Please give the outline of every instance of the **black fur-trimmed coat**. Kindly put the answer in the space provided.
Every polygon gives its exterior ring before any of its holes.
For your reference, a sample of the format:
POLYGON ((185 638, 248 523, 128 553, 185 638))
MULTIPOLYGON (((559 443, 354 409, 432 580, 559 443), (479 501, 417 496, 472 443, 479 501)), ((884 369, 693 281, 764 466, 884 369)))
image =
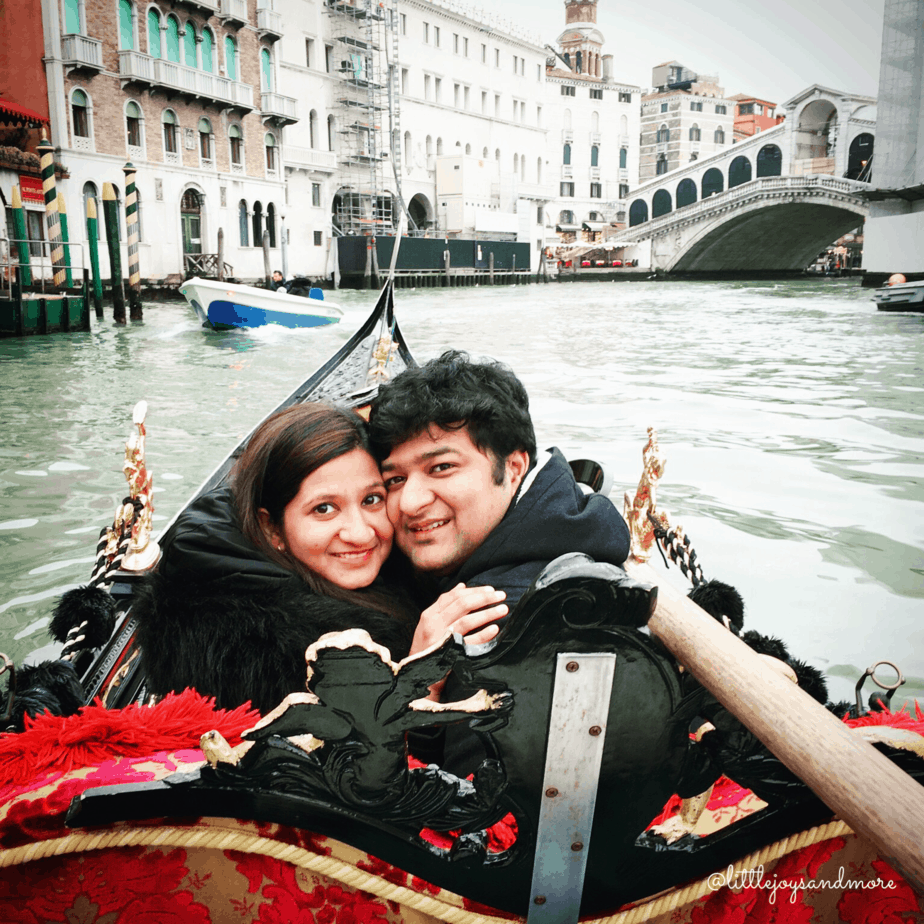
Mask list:
POLYGON ((324 633, 352 628, 365 628, 376 642, 389 648, 395 661, 408 654, 411 630, 401 621, 378 611, 314 594, 299 578, 265 558, 245 540, 237 525, 228 489, 220 489, 200 498, 183 513, 164 541, 164 553, 157 570, 140 587, 131 611, 139 620, 139 637, 149 693, 161 695, 191 686, 204 695, 214 696, 220 708, 234 708, 248 700, 263 713, 275 707, 289 693, 305 690, 306 676, 305 649, 324 633))

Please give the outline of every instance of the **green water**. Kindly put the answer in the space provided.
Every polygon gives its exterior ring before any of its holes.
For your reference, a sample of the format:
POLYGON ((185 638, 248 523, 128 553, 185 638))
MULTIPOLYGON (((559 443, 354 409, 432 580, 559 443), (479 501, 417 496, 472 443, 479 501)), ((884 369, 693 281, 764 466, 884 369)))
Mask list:
MULTIPOLYGON (((856 679, 873 660, 894 659, 910 679, 900 696, 924 696, 924 315, 882 314, 853 279, 774 282, 655 282, 551 284, 504 288, 397 291, 398 319, 419 360, 453 346, 508 361, 530 391, 540 445, 558 444, 567 455, 596 457, 613 469, 615 501, 637 484, 647 426, 656 426, 667 465, 658 500, 691 537, 707 574, 737 585, 747 604, 746 626, 785 638, 794 653, 827 671, 834 695, 849 698, 856 679)), ((185 303, 147 304, 144 321, 120 329, 94 319, 92 332, 0 341, 0 648, 17 661, 48 646, 45 630, 55 596, 87 579, 97 535, 126 491, 121 469, 134 402, 148 400, 148 456, 155 483, 155 525, 166 522, 239 439, 355 330, 375 300, 369 292, 330 293, 346 311, 339 326, 308 331, 211 332, 202 330, 185 303)))

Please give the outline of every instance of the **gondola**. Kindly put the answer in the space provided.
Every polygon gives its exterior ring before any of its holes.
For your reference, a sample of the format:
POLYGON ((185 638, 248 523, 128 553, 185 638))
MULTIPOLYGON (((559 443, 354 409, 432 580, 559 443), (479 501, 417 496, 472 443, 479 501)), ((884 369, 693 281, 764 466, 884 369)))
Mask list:
MULTIPOLYGON (((695 921, 771 918, 798 903, 798 920, 867 920, 871 907, 916 916, 924 909, 918 846, 874 836, 839 793, 817 795, 790 768, 790 755, 775 756, 736 717, 748 685, 767 683, 773 722, 795 736, 809 722, 820 775, 843 773, 826 755, 824 740, 832 736, 857 772, 875 772, 860 800, 875 815, 877 788, 887 788, 896 808, 888 835, 921 830, 924 715, 878 710, 844 722, 808 709, 791 681, 759 660, 715 620, 651 582, 641 562, 658 541, 676 552, 683 539, 656 508, 655 492, 663 465, 655 434, 649 434, 639 488, 625 506, 637 559, 630 574, 572 553, 549 564, 496 641, 474 648, 455 638, 400 664, 358 629, 319 640, 305 654, 312 671, 307 693, 293 694, 264 717, 250 709, 221 710, 191 690, 150 703, 131 608, 133 589, 158 556, 150 531, 150 476, 144 461, 144 412, 139 407, 125 457, 130 496, 101 540, 91 582, 114 599, 114 626, 101 640, 77 623, 64 640, 63 654, 76 666, 85 705, 76 716, 39 715, 20 733, 0 736, 0 905, 18 920, 157 921, 555 921, 695 921), (407 729, 468 721, 490 755, 468 782, 404 758, 403 740, 407 729), (481 691, 473 700, 425 710, 421 692, 451 669, 463 672, 481 691), (719 654, 727 646, 744 673, 731 696, 721 689, 719 654), (700 767, 707 756, 723 773, 708 787, 700 767), (668 624, 695 610, 684 630, 668 624)), ((415 363, 396 320, 390 281, 363 327, 275 410, 306 400, 330 399, 363 411, 382 380, 415 363)), ((194 498, 224 483, 247 437, 202 484, 194 498)), ((604 482, 595 466, 582 462, 574 471, 595 490, 604 482)))

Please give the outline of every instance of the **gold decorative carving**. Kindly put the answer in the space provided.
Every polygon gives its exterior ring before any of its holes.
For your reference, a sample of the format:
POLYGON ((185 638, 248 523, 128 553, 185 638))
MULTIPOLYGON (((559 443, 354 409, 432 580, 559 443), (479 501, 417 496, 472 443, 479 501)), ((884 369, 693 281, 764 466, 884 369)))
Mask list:
POLYGON ((670 529, 668 515, 657 512, 656 497, 657 484, 663 474, 666 463, 660 453, 656 432, 654 428, 648 427, 648 440, 643 449, 643 471, 634 498, 627 493, 624 496, 623 516, 629 528, 631 545, 631 554, 639 561, 649 561, 655 542, 654 526, 649 519, 650 512, 665 529, 670 529))
POLYGON ((145 458, 145 442, 146 432, 144 422, 147 411, 147 403, 141 400, 133 409, 133 422, 137 429, 137 433, 132 433, 126 443, 125 462, 123 469, 129 488, 131 498, 141 502, 132 524, 129 547, 121 566, 124 570, 137 572, 147 570, 155 564, 160 554, 159 545, 151 539, 153 511, 152 490, 153 475, 147 470, 145 458))
POLYGON ((394 359, 398 349, 398 345, 389 335, 384 335, 378 341, 371 354, 371 362, 368 375, 368 382, 383 381, 388 380, 389 374, 387 369, 388 363, 394 359))

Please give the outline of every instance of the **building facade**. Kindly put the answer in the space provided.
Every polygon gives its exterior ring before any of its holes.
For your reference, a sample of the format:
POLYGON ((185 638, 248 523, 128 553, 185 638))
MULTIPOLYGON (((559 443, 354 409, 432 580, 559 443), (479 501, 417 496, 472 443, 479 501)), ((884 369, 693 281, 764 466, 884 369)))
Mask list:
POLYGON ((71 241, 85 240, 86 200, 100 197, 104 183, 112 183, 120 203, 124 197, 124 165, 129 161, 136 169, 141 234, 140 257, 142 277, 155 280, 178 275, 188 268, 188 257, 218 253, 218 229, 224 229, 226 263, 234 276, 263 276, 263 232, 268 231, 271 250, 280 247, 279 211, 286 195, 280 157, 284 126, 295 119, 295 101, 277 94, 274 44, 282 33, 281 19, 260 0, 161 1, 144 4, 130 0, 41 0, 52 141, 70 177, 62 186, 71 220, 71 241))
POLYGON ((641 98, 641 124, 639 182, 644 183, 656 177, 682 167, 702 157, 718 153, 733 142, 735 104, 718 84, 718 77, 698 75, 676 61, 671 61, 654 67, 652 71, 652 89, 641 98))
POLYGON ((783 121, 784 116, 775 114, 777 104, 744 94, 737 94, 728 98, 735 102, 734 124, 733 133, 735 142, 739 141, 771 128, 783 121))
POLYGON ((638 182, 639 100, 642 92, 638 86, 616 80, 613 74, 613 56, 603 52, 604 37, 596 25, 597 0, 566 0, 566 27, 558 39, 558 52, 547 67, 548 95, 554 129, 549 138, 558 184, 558 197, 552 207, 555 226, 562 243, 600 240, 626 224, 625 203, 630 187, 638 182))

